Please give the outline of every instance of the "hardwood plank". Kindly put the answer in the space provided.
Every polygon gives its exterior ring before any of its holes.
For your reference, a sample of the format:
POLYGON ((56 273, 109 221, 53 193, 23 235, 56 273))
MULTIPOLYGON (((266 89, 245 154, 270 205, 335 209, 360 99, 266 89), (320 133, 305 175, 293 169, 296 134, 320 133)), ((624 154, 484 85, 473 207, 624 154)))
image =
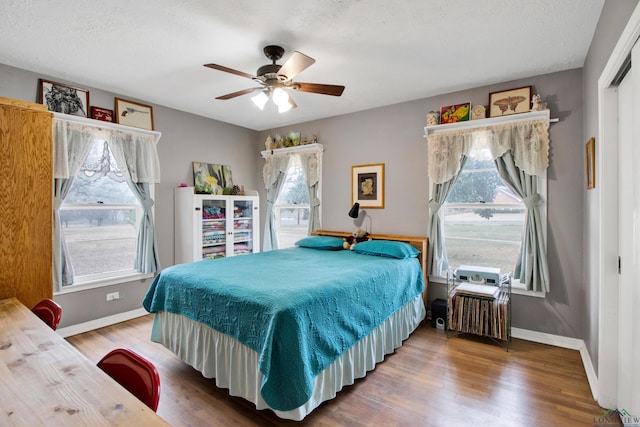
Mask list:
POLYGON ((308 415, 302 423, 279 419, 270 411, 257 411, 254 405, 242 399, 229 396, 227 390, 216 387, 215 380, 207 379, 163 347, 149 340, 153 317, 149 315, 116 325, 72 337, 66 338, 91 360, 97 361, 113 347, 129 347, 142 354, 156 364, 161 376, 162 390, 158 414, 174 426, 300 426, 358 426, 373 425, 396 426, 451 426, 486 425, 511 427, 549 425, 576 426, 594 425, 594 420, 606 412, 592 398, 579 352, 516 339, 511 343, 509 353, 502 347, 479 337, 467 336, 447 338, 445 333, 427 325, 419 327, 399 350, 389 356, 363 379, 339 392, 336 398, 325 403, 308 415))

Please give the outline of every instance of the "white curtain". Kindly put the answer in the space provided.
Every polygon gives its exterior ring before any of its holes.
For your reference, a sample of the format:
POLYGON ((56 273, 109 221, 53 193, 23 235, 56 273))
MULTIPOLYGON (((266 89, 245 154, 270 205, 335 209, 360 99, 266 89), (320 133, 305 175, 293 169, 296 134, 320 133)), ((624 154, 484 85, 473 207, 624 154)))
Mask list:
POLYGON ((300 158, 300 162, 305 179, 309 196, 310 211, 309 213, 308 232, 309 236, 314 231, 321 228, 320 221, 320 209, 321 201, 319 197, 320 161, 320 152, 307 152, 297 154, 300 158))
POLYGON ((321 198, 320 193, 320 182, 322 162, 322 153, 323 149, 320 144, 313 144, 305 146, 297 147, 292 149, 272 150, 262 152, 265 162, 263 169, 263 178, 267 195, 267 203, 264 232, 263 251, 278 249, 277 228, 274 207, 281 190, 288 170, 294 157, 299 160, 309 195, 310 210, 309 215, 308 233, 321 228, 320 219, 321 198))
MULTIPOLYGON (((548 166, 549 138, 548 128, 549 124, 548 119, 536 119, 505 124, 431 133, 427 138, 428 150, 428 173, 433 185, 434 198, 430 202, 429 236, 430 240, 430 266, 432 274, 439 274, 448 267, 441 228, 436 216, 440 207, 446 199, 447 189, 451 188, 464 164, 464 159, 471 152, 471 148, 482 150, 485 157, 493 160, 500 159, 508 159, 510 169, 517 172, 507 173, 504 160, 497 162, 499 174, 508 182, 509 187, 522 186, 514 176, 520 173, 534 178, 545 173, 548 166)), ((542 201, 535 188, 530 192, 523 189, 517 193, 523 197, 527 211, 527 217, 525 235, 518 263, 522 270, 517 272, 525 280, 527 288, 533 290, 549 290, 545 242, 540 231, 543 227, 539 210, 542 201)))
POLYGON ((267 202, 265 220, 263 247, 263 251, 275 250, 279 248, 276 230, 277 230, 276 218, 274 208, 276 202, 286 177, 290 158, 289 156, 273 156, 267 158, 263 170, 263 177, 265 186, 267 193, 267 202))
POLYGON ((68 251, 62 235, 62 224, 60 216, 60 208, 72 185, 76 175, 80 169, 93 143, 93 139, 91 135, 76 131, 69 123, 54 121, 54 201, 53 224, 53 282, 55 291, 60 291, 62 287, 73 283, 73 269, 68 257, 68 251), (55 164, 60 168, 64 168, 64 172, 56 171, 55 164))
POLYGON ((157 244, 155 240, 154 222, 151 213, 153 202, 149 196, 149 184, 160 183, 160 170, 157 146, 160 134, 156 133, 128 131, 63 118, 55 117, 54 122, 54 249, 54 290, 59 291, 64 286, 72 283, 72 275, 64 242, 61 231, 60 208, 93 143, 98 140, 107 141, 130 186, 143 205, 144 213, 138 236, 138 250, 135 268, 144 273, 151 273, 159 270, 157 244))

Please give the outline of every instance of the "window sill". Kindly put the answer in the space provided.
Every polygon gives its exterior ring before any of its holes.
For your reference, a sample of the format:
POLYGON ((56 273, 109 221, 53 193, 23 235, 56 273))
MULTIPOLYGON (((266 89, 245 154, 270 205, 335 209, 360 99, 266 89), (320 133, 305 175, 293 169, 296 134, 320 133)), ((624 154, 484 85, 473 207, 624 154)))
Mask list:
POLYGON ((61 291, 54 292, 54 295, 61 295, 81 291, 109 286, 146 279, 154 277, 154 274, 144 274, 136 272, 132 272, 128 274, 120 275, 116 277, 103 277, 96 279, 83 281, 75 284, 64 287, 61 291))
MULTIPOLYGON (((542 292, 532 291, 526 290, 525 286, 518 283, 512 284, 511 291, 512 294, 533 297, 542 298, 546 298, 546 293, 542 292)), ((448 284, 447 283, 446 278, 437 276, 429 276, 429 283, 436 283, 444 285, 448 284)))

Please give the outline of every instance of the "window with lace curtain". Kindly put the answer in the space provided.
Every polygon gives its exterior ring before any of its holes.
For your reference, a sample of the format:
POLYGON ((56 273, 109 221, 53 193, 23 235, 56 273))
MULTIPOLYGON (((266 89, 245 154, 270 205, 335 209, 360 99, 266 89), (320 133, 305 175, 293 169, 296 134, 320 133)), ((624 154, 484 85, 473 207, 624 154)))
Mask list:
POLYGON ((286 175, 284 183, 274 207, 276 218, 276 223, 279 246, 281 249, 295 246, 295 242, 307 236, 308 232, 309 214, 309 196, 299 157, 293 157, 289 165, 286 175))
POLYGON ((429 267, 431 276, 446 277, 447 271, 465 265, 499 267, 503 273, 513 272, 514 286, 532 294, 543 296, 550 289, 546 248, 546 173, 549 163, 549 110, 519 114, 515 117, 501 117, 454 125, 425 128, 428 147, 428 172, 432 182, 429 203, 429 267))
POLYGON ((60 209, 61 233, 70 259, 74 285, 80 285, 106 279, 135 274, 134 265, 136 254, 138 229, 142 212, 142 206, 128 185, 106 141, 96 140, 91 147, 87 157, 76 175, 71 188, 60 209))
POLYGON ((526 208, 522 200, 502 181, 492 160, 483 156, 482 149, 472 148, 468 158, 441 210, 444 228, 444 237, 449 265, 454 268, 463 265, 472 265, 500 268, 501 272, 505 273, 514 271, 517 261, 523 236, 526 208))

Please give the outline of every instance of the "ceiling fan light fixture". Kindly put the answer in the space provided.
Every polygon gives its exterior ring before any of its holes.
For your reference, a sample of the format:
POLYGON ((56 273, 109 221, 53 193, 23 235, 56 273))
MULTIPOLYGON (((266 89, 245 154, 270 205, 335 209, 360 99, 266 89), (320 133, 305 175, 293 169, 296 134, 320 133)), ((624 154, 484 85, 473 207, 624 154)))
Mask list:
POLYGON ((279 113, 284 113, 288 111, 293 108, 293 104, 289 98, 286 102, 279 105, 278 104, 278 109, 279 113))
POLYGON ((264 91, 261 91, 255 96, 251 98, 255 105, 261 110, 263 110, 265 105, 269 99, 270 98, 266 95, 264 91))
POLYGON ((274 103, 281 108, 285 108, 288 104, 290 109, 291 106, 289 104, 289 95, 281 88, 276 88, 273 92, 272 98, 274 103))

